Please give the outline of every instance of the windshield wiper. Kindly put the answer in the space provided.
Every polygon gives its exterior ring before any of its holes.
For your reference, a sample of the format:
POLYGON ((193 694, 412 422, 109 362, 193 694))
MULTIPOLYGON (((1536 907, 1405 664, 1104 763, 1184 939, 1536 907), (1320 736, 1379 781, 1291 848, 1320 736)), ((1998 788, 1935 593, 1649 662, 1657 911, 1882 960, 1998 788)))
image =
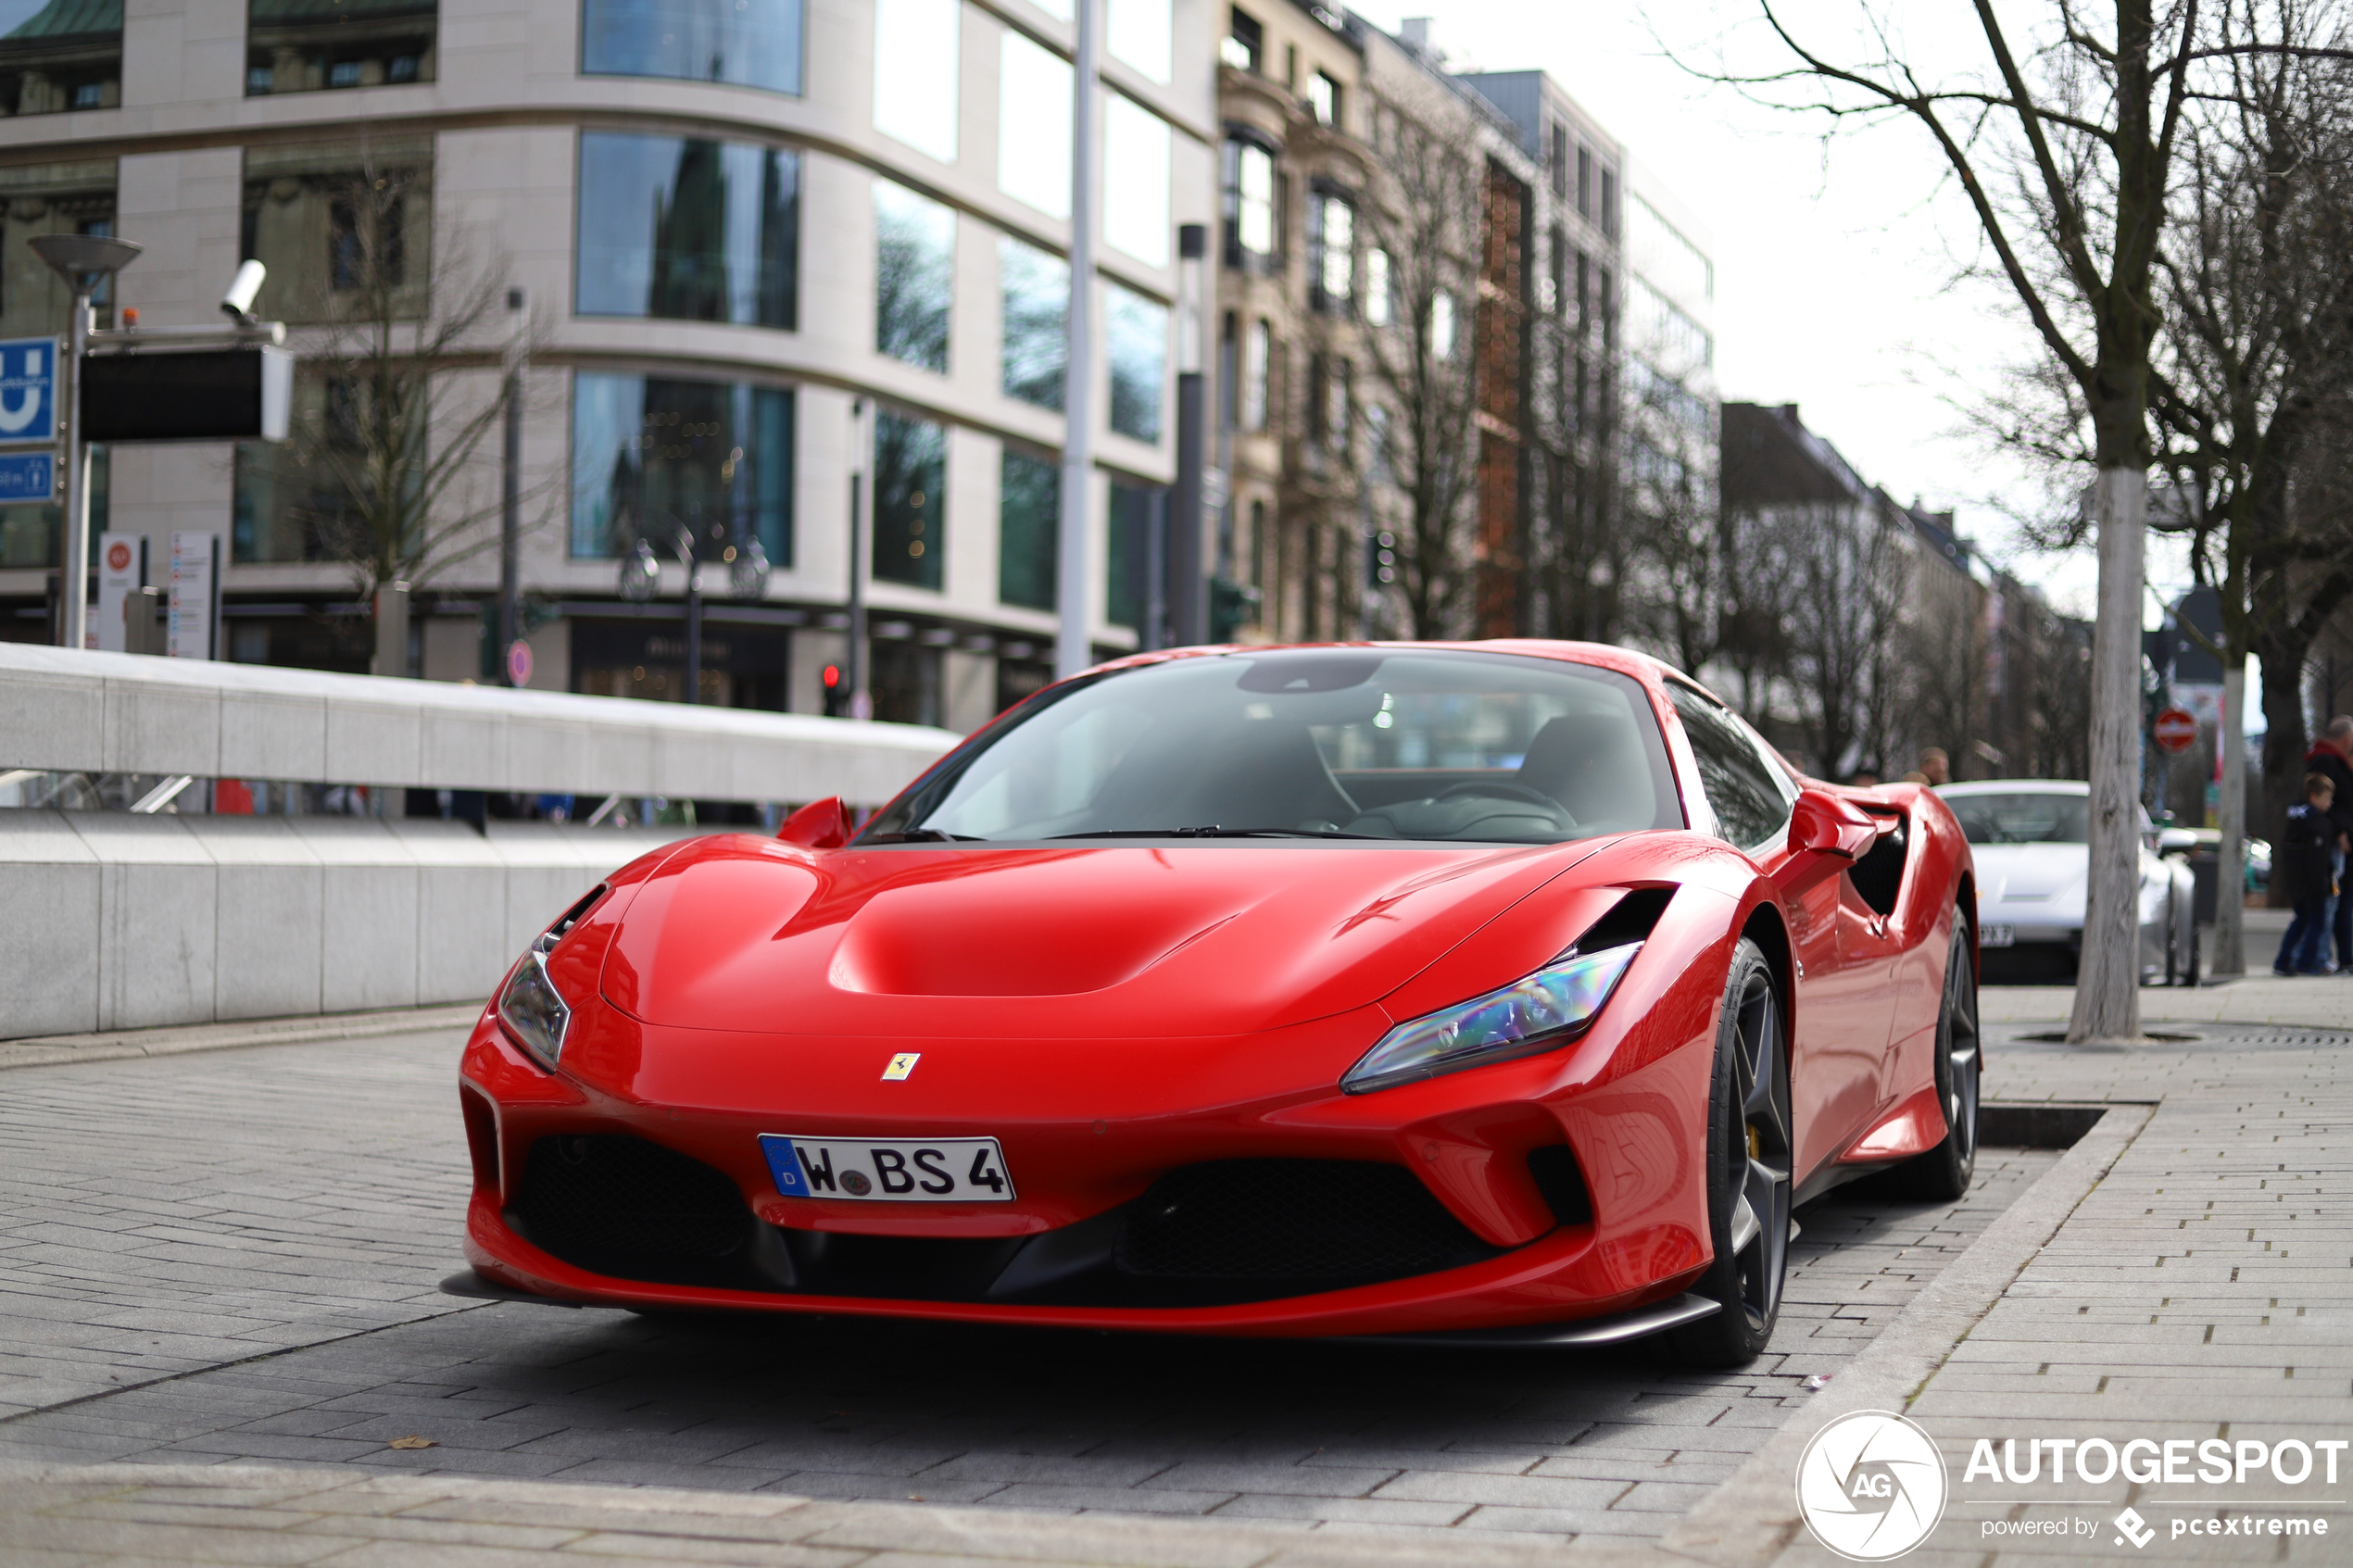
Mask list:
POLYGON ((873 835, 865 841, 872 844, 910 843, 986 842, 980 835, 961 835, 929 828, 914 828, 902 831, 887 832, 873 835))
POLYGON ((1090 838, 1167 837, 1180 838, 1293 837, 1368 840, 1378 836, 1334 830, 1261 828, 1227 828, 1212 824, 1189 828, 1103 830, 1052 835, 1056 839, 1090 838))

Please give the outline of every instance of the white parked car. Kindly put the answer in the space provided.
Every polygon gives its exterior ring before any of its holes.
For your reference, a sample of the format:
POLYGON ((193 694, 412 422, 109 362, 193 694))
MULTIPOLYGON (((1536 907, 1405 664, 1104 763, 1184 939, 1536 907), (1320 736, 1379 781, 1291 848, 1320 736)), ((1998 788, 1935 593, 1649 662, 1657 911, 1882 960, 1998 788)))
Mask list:
MULTIPOLYGON (((2088 784, 2076 781, 2004 780, 1949 784, 1938 791, 1955 813, 1972 847, 1977 884, 1982 972, 1986 978, 2071 980, 2081 951, 2088 864, 2088 784)), ((2158 856, 2156 830, 2145 811, 2139 811, 2140 842, 2139 928, 2140 975, 2144 984, 2196 985, 2200 962, 2192 872, 2183 859, 2158 856)))

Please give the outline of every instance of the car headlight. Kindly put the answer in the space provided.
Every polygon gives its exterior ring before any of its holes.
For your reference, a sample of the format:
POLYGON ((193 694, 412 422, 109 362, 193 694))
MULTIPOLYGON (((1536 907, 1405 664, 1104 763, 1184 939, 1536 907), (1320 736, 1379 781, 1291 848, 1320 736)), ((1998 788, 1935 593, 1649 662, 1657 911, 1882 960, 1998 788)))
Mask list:
POLYGON ((534 941, 497 997, 497 1012, 507 1032, 551 1071, 558 1065, 572 1015, 572 1010, 551 981, 545 958, 609 889, 601 884, 570 909, 556 923, 534 941))
POLYGON ((1635 941, 1585 956, 1573 951, 1516 983, 1446 1010, 1394 1026, 1344 1075, 1340 1085, 1347 1094, 1365 1093, 1466 1069, 1550 1051, 1584 1035, 1642 945, 1635 941))

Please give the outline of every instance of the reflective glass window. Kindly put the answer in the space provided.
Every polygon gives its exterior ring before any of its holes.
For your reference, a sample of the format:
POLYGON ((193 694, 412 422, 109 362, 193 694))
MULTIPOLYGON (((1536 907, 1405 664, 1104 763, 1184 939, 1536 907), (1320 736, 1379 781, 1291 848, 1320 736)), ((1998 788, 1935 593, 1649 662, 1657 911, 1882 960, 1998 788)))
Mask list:
POLYGON ((1224 210, 1227 264, 1231 267, 1262 271, 1270 270, 1276 247, 1275 160, 1266 148, 1252 139, 1236 137, 1227 140, 1224 150, 1224 210))
POLYGON ((877 179, 874 185, 876 242, 876 351, 943 374, 949 368, 955 218, 952 209, 894 182, 877 179))
POLYGON ((936 422, 879 410, 875 418, 873 574, 876 579, 937 590, 942 586, 945 537, 945 431, 936 422))
POLYGON ((1002 389, 1006 395, 1059 411, 1063 406, 1069 271, 1067 261, 1006 235, 1000 243, 1002 342, 1002 389))
POLYGON ((797 245, 800 157, 792 151, 699 139, 587 132, 581 134, 577 295, 579 314, 707 320, 791 329, 797 325, 797 245))
POLYGON ((1059 465, 1050 458, 1035 457, 1007 447, 1000 459, 1000 600, 1005 604, 1051 611, 1057 607, 1059 514, 1060 505, 1059 465))
POLYGON ((1733 715, 1696 691, 1670 680, 1666 688, 1692 745, 1704 793, 1716 816, 1718 834, 1730 843, 1754 851, 1764 848, 1787 826, 1796 793, 1785 776, 1768 763, 1758 744, 1733 715))
POLYGON ((427 136, 374 138, 365 143, 314 142, 248 148, 244 157, 242 256, 263 261, 269 273, 253 308, 259 317, 297 322, 415 318, 427 308, 432 253, 433 140, 427 136))
POLYGON ((7 0, 0 5, 0 113, 19 116, 120 107, 123 15, 121 0, 7 0))
POLYGON ((651 540, 664 562, 674 560, 670 543, 678 527, 724 526, 738 547, 757 539, 774 567, 790 567, 794 550, 795 399, 791 390, 735 382, 660 378, 634 374, 580 371, 573 378, 570 554, 582 558, 617 558, 642 538, 651 540))
POLYGON ((299 92, 431 82, 437 76, 437 0, 250 0, 246 22, 246 95, 273 95, 299 92))
POLYGON ((1111 384, 1110 428, 1141 441, 1156 443, 1160 439, 1169 313, 1166 307, 1118 284, 1105 284, 1104 320, 1111 384))
POLYGON ((1172 0, 1108 0, 1106 44, 1110 53, 1154 82, 1165 83, 1172 78, 1172 0))
POLYGON ((1041 212, 1059 218, 1068 217, 1072 189, 1072 112, 1075 73, 1069 62, 1010 29, 1001 37, 998 177, 1001 190, 1041 212))
POLYGON ((582 21, 582 69, 585 73, 648 76, 732 83, 798 95, 802 90, 803 0, 585 0, 582 21))
POLYGON ((1115 94, 1109 95, 1104 115, 1104 147, 1103 235, 1106 241, 1136 259, 1155 267, 1167 264, 1171 226, 1169 220, 1171 136, 1167 123, 1131 100, 1115 94))
POLYGON ((876 129, 943 162, 954 162, 958 146, 960 0, 875 0, 874 119, 876 129))
POLYGON ((317 364, 300 368, 295 382, 286 442, 240 442, 233 455, 231 558, 240 563, 330 561, 406 562, 422 556, 428 525, 423 499, 430 409, 422 380, 405 379, 380 403, 375 386, 351 371, 348 359, 338 375, 317 364))

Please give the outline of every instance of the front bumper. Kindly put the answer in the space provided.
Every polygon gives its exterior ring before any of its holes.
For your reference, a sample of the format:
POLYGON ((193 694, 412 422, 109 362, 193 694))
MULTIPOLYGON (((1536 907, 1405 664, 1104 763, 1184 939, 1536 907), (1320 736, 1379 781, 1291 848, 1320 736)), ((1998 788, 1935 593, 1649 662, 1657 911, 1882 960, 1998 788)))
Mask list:
MULTIPOLYGON (((1365 1096, 1265 1089, 1268 1060, 1349 1060, 1384 1026, 1378 1016, 1344 1015, 1247 1041, 1118 1042, 1130 1057, 1188 1061, 1197 1104, 1162 1110, 1083 1080, 1081 1042, 1037 1042, 995 1052, 1023 1069, 880 1112, 862 1070, 854 1087, 787 1067, 844 1044, 648 1027, 600 1003, 585 1010, 562 1072, 550 1074, 515 1047, 486 1011, 465 1050, 461 1091, 475 1178, 465 1237, 468 1260, 491 1285, 540 1298, 631 1307, 843 1313, 1170 1332, 1301 1336, 1414 1335, 1600 1319, 1673 1302, 1709 1261, 1702 1157, 1717 985, 1686 971, 1638 985, 1639 964, 1594 1032, 1565 1050, 1365 1096), (1231 1278, 1164 1262, 1135 1267, 1137 1218, 1175 1173, 1239 1169, 1315 1166, 1357 1173, 1388 1201, 1419 1201, 1462 1245, 1389 1261, 1379 1277, 1231 1278), (758 1147, 761 1132, 842 1137, 998 1136, 1021 1198, 1008 1204, 887 1205, 782 1196, 758 1147), (550 1227, 532 1162, 625 1148, 627 1157, 716 1193, 698 1213, 724 1210, 705 1267, 648 1267, 581 1237, 630 1231, 629 1215, 550 1227)), ((667 1222, 650 1232, 659 1246, 687 1233, 667 1222)), ((1127 1085, 1176 1081, 1149 1070, 1126 1074, 1127 1085)))

